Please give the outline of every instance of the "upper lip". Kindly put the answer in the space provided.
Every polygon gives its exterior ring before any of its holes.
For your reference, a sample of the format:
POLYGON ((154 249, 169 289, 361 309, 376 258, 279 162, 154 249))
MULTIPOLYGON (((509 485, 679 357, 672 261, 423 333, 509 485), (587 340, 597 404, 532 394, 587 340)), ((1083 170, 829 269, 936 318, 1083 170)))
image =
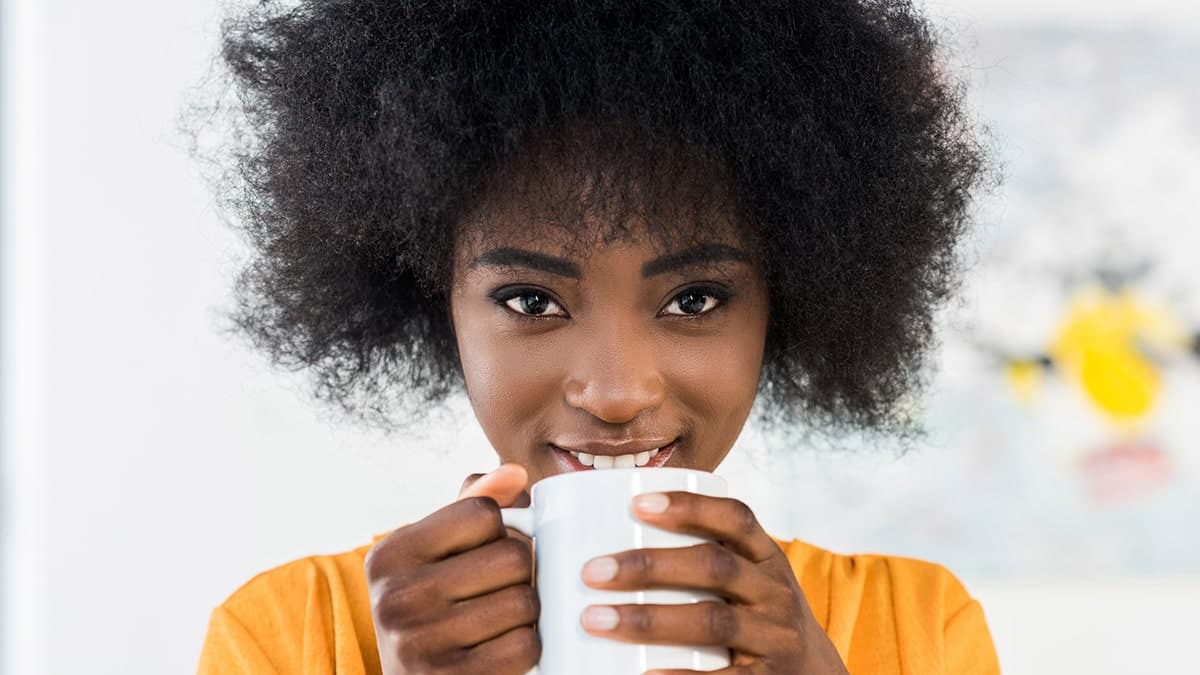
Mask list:
POLYGON ((614 456, 628 454, 635 454, 664 447, 674 442, 676 438, 661 438, 657 439, 634 439, 617 442, 596 440, 553 443, 554 446, 567 451, 584 452, 595 455, 607 455, 614 456))

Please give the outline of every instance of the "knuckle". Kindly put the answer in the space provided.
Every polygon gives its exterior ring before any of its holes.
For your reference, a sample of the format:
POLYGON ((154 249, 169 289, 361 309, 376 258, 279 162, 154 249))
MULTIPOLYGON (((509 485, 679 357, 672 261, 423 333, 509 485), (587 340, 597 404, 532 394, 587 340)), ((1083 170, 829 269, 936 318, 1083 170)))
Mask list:
POLYGON ((531 621, 539 615, 540 611, 540 604, 536 593, 532 586, 522 584, 516 587, 512 601, 515 614, 523 619, 527 619, 531 621))
POLYGON ((670 511, 675 514, 678 514, 679 518, 685 522, 694 522, 700 514, 699 506, 693 494, 689 492, 670 492, 670 511))
POLYGON ((734 581, 738 577, 740 570, 736 555, 720 544, 709 543, 702 545, 703 549, 704 568, 710 582, 716 586, 724 586, 734 581))
POLYGON ((369 583, 382 579, 386 579, 395 574, 398 568, 408 566, 405 556, 400 553, 411 547, 409 540, 414 536, 414 525, 411 524, 395 529, 373 545, 364 556, 363 569, 369 583))
POLYGON ((702 621, 707 633, 715 644, 728 644, 736 636, 738 627, 738 619, 735 612, 729 605, 719 602, 706 602, 700 604, 704 607, 702 621))
POLYGON ((517 630, 517 634, 515 638, 518 653, 525 657, 531 662, 535 662, 539 659, 542 647, 540 639, 536 631, 531 627, 523 627, 517 630))
POLYGON ((511 537, 507 537, 496 544, 497 548, 498 563, 507 569, 532 569, 532 555, 528 545, 521 541, 511 537))
POLYGON ((398 584, 389 590, 386 594, 377 604, 375 611, 376 619, 387 627, 403 628, 411 624, 423 606, 428 605, 429 592, 425 584, 419 581, 411 581, 406 583, 398 584))
POLYGON ((368 583, 385 575, 388 567, 387 562, 387 551, 390 547, 390 540, 398 534, 393 533, 378 542, 368 550, 364 558, 363 567, 368 583))
POLYGON ((540 659, 542 648, 541 641, 536 631, 531 626, 523 626, 512 631, 508 643, 511 659, 523 667, 521 673, 536 664, 540 659))
POLYGON ((639 581, 652 578, 654 571, 654 559, 650 552, 644 549, 635 549, 625 554, 619 560, 619 570, 626 579, 639 581))
POLYGON ((364 558, 363 566, 366 579, 369 583, 380 576, 380 569, 381 565, 379 559, 379 543, 369 549, 364 558))
POLYGON ((485 521, 495 525, 498 528, 502 528, 502 522, 500 510, 498 503, 490 497, 482 496, 475 496, 463 500, 459 502, 461 509, 468 512, 469 517, 485 521))
POLYGON ((473 670, 465 670, 463 667, 461 654, 455 653, 449 654, 439 654, 434 659, 427 660, 428 664, 427 667, 419 672, 423 674, 434 675, 456 675, 466 672, 478 672, 473 670))
POLYGON ((431 656, 427 647, 427 641, 420 632, 409 632, 397 636, 394 653, 397 661, 408 670, 422 672, 427 671, 431 665, 431 656))
POLYGON ((751 532, 757 525, 757 519, 752 509, 746 504, 740 500, 732 499, 733 517, 733 521, 741 532, 751 532))
POLYGON ((626 625, 634 634, 647 635, 651 634, 655 627, 655 622, 652 609, 642 606, 627 607, 622 612, 620 622, 626 625))

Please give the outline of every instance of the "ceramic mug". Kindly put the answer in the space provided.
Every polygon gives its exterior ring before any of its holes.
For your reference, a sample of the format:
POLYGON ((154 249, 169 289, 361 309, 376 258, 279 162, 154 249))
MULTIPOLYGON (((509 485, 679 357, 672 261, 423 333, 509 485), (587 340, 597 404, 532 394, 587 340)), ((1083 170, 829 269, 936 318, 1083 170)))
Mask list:
POLYGON ((723 497, 728 493, 725 479, 703 471, 667 467, 578 471, 551 476, 532 485, 530 507, 502 509, 504 523, 534 539, 535 585, 541 608, 538 629, 543 646, 538 668, 530 672, 542 675, 635 675, 654 668, 712 671, 730 665, 729 650, 723 647, 631 644, 590 635, 581 626, 581 614, 588 605, 655 604, 681 604, 720 599, 711 593, 695 590, 650 590, 627 592, 594 589, 584 584, 581 574, 584 564, 592 558, 638 548, 685 547, 709 541, 703 538, 664 530, 640 521, 632 511, 632 498, 642 493, 680 491, 723 497))

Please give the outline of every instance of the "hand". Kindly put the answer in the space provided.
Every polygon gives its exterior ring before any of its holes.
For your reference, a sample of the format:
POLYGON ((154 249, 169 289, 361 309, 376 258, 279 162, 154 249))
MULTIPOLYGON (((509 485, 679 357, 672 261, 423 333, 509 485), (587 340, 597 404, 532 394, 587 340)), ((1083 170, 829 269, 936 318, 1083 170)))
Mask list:
POLYGON ((510 536, 501 519, 500 509, 526 500, 527 471, 519 465, 505 465, 486 475, 468 477, 457 501, 419 521, 394 531, 369 550, 364 563, 383 674, 487 672, 491 675, 521 675, 533 667, 540 657, 541 645, 535 626, 540 610, 532 584, 532 556, 527 538, 510 536))
MULTIPOLYGON (((731 667, 715 672, 727 674, 754 674, 847 673, 839 655, 814 616, 782 550, 761 527, 750 508, 740 501, 685 492, 670 492, 637 496, 633 508, 640 519, 659 528, 705 537, 719 542, 680 548, 638 549, 594 559, 583 568, 584 583, 602 590, 695 589, 709 591, 728 600, 677 605, 642 605, 592 606, 586 609, 581 622, 591 635, 627 642, 654 644, 727 646, 732 652, 731 667)), ((680 675, 696 671, 650 671, 658 675, 680 675)))

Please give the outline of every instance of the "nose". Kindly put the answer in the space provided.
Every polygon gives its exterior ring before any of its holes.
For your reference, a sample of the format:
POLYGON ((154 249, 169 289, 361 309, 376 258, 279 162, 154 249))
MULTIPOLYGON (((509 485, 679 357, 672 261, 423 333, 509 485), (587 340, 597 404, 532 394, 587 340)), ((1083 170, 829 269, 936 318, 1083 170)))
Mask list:
POLYGON ((612 324, 586 337, 568 357, 570 367, 565 387, 565 399, 568 405, 586 411, 605 422, 614 423, 625 423, 635 419, 638 415, 661 405, 666 395, 666 387, 653 337, 626 325, 612 324))

